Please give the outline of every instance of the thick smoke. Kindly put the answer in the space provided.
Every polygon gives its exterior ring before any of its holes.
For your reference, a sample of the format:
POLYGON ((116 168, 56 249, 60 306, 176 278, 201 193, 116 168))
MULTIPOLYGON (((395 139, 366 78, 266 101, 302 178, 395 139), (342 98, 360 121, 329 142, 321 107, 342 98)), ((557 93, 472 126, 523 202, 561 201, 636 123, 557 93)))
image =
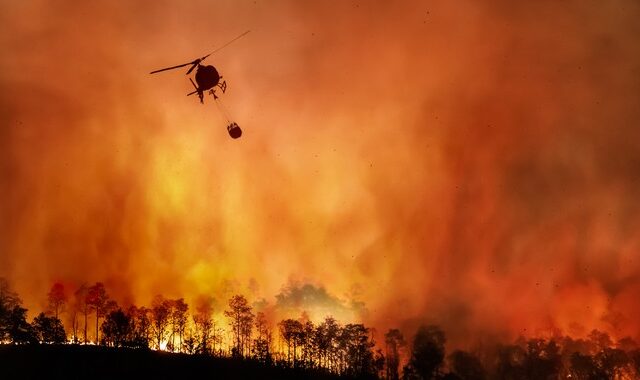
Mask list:
POLYGON ((220 301, 237 292, 275 304, 283 284, 317 284, 306 290, 337 302, 335 314, 352 300, 364 301, 367 312, 353 314, 378 328, 412 328, 424 321, 442 324, 454 344, 469 343, 467 338, 507 339, 519 334, 542 335, 560 332, 580 336, 597 327, 617 337, 640 335, 638 322, 640 195, 640 51, 637 1, 541 1, 531 4, 497 1, 243 2, 51 2, 47 1, 0 2, 0 87, 0 274, 9 278, 31 309, 41 309, 50 284, 103 281, 119 302, 149 303, 155 294, 196 300, 209 295, 220 301), (238 142, 227 138, 224 120, 209 98, 204 107, 185 95, 191 87, 181 70, 148 76, 150 70, 181 63, 199 57, 249 28, 252 33, 210 58, 230 85, 223 102, 245 133, 238 142))

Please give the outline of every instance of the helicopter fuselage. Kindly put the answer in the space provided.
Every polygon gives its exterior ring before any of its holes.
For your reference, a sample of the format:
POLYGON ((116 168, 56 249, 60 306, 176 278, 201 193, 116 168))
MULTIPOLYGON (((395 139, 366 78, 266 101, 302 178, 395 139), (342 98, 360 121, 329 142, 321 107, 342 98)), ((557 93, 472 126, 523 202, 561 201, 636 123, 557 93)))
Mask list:
POLYGON ((195 75, 195 79, 198 86, 198 91, 204 92, 211 89, 216 86, 219 82, 221 77, 217 71, 214 66, 210 65, 205 66, 203 65, 198 65, 197 70, 195 75))

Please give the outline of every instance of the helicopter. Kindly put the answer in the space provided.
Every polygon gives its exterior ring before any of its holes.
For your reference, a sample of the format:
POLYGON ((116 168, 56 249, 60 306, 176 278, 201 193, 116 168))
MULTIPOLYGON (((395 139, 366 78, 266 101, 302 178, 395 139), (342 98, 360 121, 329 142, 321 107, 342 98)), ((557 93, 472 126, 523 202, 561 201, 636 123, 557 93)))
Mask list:
MULTIPOLYGON (((224 48, 250 32, 251 31, 247 30, 224 45, 208 54, 202 57, 186 63, 152 71, 151 70, 150 74, 176 69, 187 66, 191 66, 185 74, 189 76, 196 68, 195 77, 195 82, 191 77, 189 79, 195 90, 187 94, 187 96, 197 94, 201 103, 204 104, 204 94, 207 92, 214 97, 214 101, 217 101, 219 98, 215 91, 218 89, 225 93, 227 86, 226 81, 221 81, 222 77, 213 65, 203 65, 202 63, 206 58, 224 48)), ((230 136, 235 139, 241 137, 242 131, 236 122, 231 122, 227 127, 230 136)))

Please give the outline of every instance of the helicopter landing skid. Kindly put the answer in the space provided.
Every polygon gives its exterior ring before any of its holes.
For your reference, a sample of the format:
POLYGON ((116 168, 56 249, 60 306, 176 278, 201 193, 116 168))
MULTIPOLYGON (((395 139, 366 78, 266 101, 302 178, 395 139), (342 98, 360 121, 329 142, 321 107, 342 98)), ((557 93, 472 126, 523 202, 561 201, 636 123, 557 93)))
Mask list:
POLYGON ((219 83, 217 86, 221 89, 223 93, 225 93, 227 86, 226 81, 222 81, 224 82, 219 83))

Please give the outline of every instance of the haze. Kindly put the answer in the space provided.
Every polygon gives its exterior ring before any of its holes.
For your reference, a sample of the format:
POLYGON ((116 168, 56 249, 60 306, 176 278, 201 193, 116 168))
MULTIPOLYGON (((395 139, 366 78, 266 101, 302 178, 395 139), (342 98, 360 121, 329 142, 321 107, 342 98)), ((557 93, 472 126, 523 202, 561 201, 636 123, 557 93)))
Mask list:
POLYGON ((230 294, 241 292, 254 301, 298 307, 283 300, 301 289, 316 294, 318 319, 328 312, 383 328, 411 328, 422 322, 439 323, 453 343, 556 333, 583 336, 596 327, 616 337, 639 337, 640 247, 640 106, 640 3, 633 1, 544 1, 521 3, 506 1, 188 1, 0 1, 0 275, 8 278, 30 309, 42 309, 50 285, 102 281, 119 302, 148 303, 155 294, 193 299, 207 294, 224 303, 230 294), (216 48, 248 29, 251 33, 208 59, 229 83, 223 102, 244 133, 240 140, 231 140, 211 96, 200 106, 182 69, 148 76, 151 70, 187 62, 216 48))

